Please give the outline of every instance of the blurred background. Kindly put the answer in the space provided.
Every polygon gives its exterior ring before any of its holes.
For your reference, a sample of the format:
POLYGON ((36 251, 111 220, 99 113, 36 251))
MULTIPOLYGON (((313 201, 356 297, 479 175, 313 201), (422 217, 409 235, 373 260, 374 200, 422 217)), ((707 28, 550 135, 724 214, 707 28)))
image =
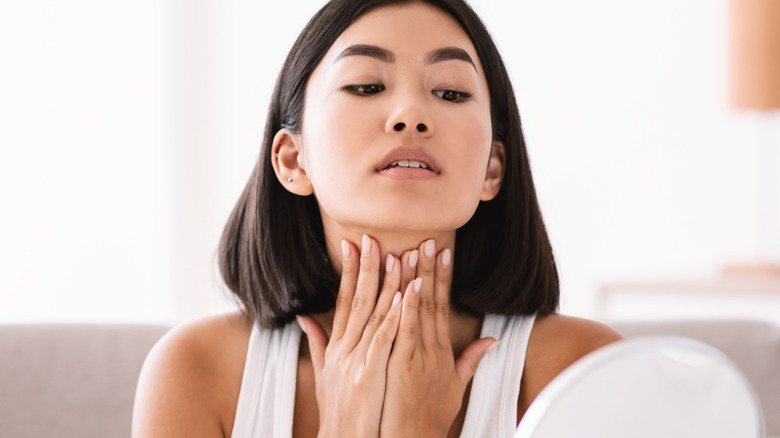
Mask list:
MULTIPOLYGON (((216 249, 221 230, 257 159, 269 96, 286 53, 304 24, 325 1, 301 0, 287 2, 180 0, 160 1, 30 0, 0 3, 0 200, 0 322, 180 322, 233 308, 216 270, 216 249)), ((774 267, 780 252, 777 176, 780 171, 780 123, 777 110, 746 109, 730 103, 730 17, 728 0, 589 1, 472 0, 493 35, 514 82, 538 193, 560 269, 563 313, 601 319, 716 316, 780 319, 780 284, 774 267)))

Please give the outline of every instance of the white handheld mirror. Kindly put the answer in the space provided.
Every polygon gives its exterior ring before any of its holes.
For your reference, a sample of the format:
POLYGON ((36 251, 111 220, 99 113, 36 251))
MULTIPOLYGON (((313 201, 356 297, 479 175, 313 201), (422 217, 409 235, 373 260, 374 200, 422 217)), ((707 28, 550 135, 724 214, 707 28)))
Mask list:
POLYGON ((659 437, 670 438, 764 438, 764 424, 758 399, 744 376, 723 353, 701 342, 679 337, 635 338, 609 345, 586 356, 561 373, 539 395, 526 412, 515 433, 514 438, 655 438, 659 437))

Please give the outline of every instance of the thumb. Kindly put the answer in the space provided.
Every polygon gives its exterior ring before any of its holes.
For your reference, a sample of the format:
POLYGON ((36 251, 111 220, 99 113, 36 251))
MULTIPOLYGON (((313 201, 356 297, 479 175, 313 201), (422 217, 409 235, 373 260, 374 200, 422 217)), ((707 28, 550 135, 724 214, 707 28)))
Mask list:
POLYGON ((486 353, 496 348, 502 342, 493 338, 483 338, 473 342, 467 347, 456 361, 455 366, 456 371, 461 381, 465 385, 473 377, 478 365, 486 353))
POLYGON ((316 372, 323 370, 325 351, 328 343, 328 337, 321 325, 312 318, 308 316, 302 316, 298 315, 296 318, 301 330, 306 334, 313 365, 316 372))

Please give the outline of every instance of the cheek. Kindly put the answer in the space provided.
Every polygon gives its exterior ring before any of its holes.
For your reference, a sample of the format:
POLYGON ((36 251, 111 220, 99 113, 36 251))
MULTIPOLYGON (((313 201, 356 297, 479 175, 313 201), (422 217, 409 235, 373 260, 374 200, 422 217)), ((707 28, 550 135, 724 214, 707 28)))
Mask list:
POLYGON ((308 106, 304 114, 303 135, 303 165, 314 186, 315 193, 319 191, 324 195, 327 187, 331 193, 335 189, 337 193, 352 185, 350 175, 358 176, 367 166, 365 150, 375 141, 377 119, 376 115, 338 97, 334 97, 322 104, 308 106))
POLYGON ((316 150, 321 149, 320 145, 327 147, 331 144, 344 146, 346 138, 355 135, 355 127, 360 126, 360 122, 365 119, 365 114, 355 110, 353 106, 337 101, 329 105, 312 105, 304 112, 304 137, 310 144, 315 145, 316 150))
POLYGON ((448 137, 448 143, 459 146, 452 149, 453 157, 457 159, 461 172, 466 172, 468 177, 471 181, 478 179, 480 183, 484 180, 492 142, 492 125, 489 115, 485 117, 485 110, 476 107, 474 111, 466 112, 446 118, 445 131, 448 137))
POLYGON ((361 116, 345 105, 321 105, 307 104, 307 108, 304 114, 303 134, 304 144, 304 155, 305 161, 311 169, 306 168, 308 172, 315 172, 318 165, 323 159, 327 160, 344 153, 343 149, 350 144, 345 140, 353 133, 351 127, 353 118, 361 116))

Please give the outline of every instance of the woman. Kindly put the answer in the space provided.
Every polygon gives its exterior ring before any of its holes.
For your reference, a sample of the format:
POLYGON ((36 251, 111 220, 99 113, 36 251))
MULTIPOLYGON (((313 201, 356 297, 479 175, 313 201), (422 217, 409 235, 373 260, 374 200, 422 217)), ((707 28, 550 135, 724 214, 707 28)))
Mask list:
POLYGON ((510 436, 530 403, 554 376, 587 353, 621 337, 599 323, 556 315, 559 293, 556 267, 536 199, 512 88, 499 54, 479 19, 463 0, 415 1, 333 0, 310 21, 291 50, 274 91, 260 159, 226 227, 219 252, 222 275, 243 306, 242 313, 208 319, 172 330, 150 353, 139 381, 133 424, 134 437, 235 437, 510 436))

